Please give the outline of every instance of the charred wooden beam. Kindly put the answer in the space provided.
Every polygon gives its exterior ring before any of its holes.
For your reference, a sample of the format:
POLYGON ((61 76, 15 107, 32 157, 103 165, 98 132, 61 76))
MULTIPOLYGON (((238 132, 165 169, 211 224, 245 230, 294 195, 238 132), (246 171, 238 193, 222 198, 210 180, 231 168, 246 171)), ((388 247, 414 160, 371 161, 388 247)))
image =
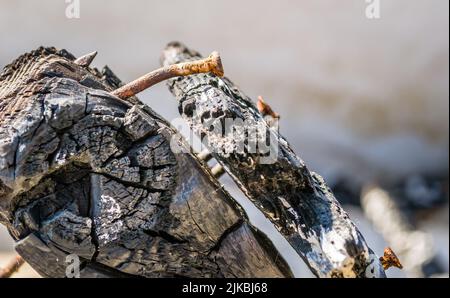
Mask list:
MULTIPOLYGON (((190 125, 193 130, 204 140, 211 152, 254 204, 266 215, 308 265, 314 274, 320 277, 384 277, 385 273, 377 257, 369 247, 360 233, 319 175, 310 171, 284 138, 280 135, 274 126, 269 126, 251 100, 228 79, 208 74, 198 74, 185 77, 178 77, 168 81, 169 88, 179 102, 179 112, 190 125), (227 128, 227 121, 235 126, 227 128)), ((170 43, 163 53, 162 64, 166 66, 177 63, 200 59, 201 55, 179 43, 170 43)))
POLYGON ((80 257, 82 277, 275 277, 291 277, 292 273, 266 236, 251 225, 242 209, 214 178, 209 170, 195 156, 183 140, 179 139, 175 142, 182 150, 175 154, 170 143, 177 133, 166 121, 134 97, 127 98, 126 103, 110 93, 123 84, 107 67, 101 71, 88 67, 90 58, 77 60, 70 53, 52 48, 40 48, 21 57, 5 68, 0 77, 0 222, 5 225, 16 241, 16 250, 39 274, 49 277, 62 277, 66 275, 68 255, 80 257))

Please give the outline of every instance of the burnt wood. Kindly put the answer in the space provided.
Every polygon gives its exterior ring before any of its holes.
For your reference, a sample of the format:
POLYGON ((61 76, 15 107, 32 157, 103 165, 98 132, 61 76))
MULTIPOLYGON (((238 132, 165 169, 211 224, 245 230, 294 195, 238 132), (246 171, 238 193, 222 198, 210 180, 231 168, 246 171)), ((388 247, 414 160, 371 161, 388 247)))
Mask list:
POLYGON ((6 67, 0 77, 0 222, 5 225, 16 242, 16 250, 37 272, 46 277, 64 277, 67 269, 66 257, 73 253, 81 258, 81 277, 293 277, 290 269, 266 236, 250 224, 244 211, 213 177, 205 164, 198 160, 183 140, 177 139, 178 146, 184 148, 185 153, 173 153, 170 144, 177 132, 164 120, 135 97, 129 98, 126 103, 109 93, 122 84, 107 66, 102 71, 75 63, 75 57, 66 51, 52 48, 40 48, 22 56, 6 67))
MULTIPOLYGON (((179 103, 179 112, 224 168, 248 197, 276 227, 308 265, 312 272, 319 277, 385 277, 384 271, 377 257, 366 243, 360 232, 336 199, 320 175, 310 171, 288 143, 278 132, 274 126, 269 126, 250 98, 228 79, 215 76, 211 74, 198 74, 169 80, 167 84, 179 103), (242 124, 231 128, 226 124, 236 120, 242 124), (260 128, 262 133, 254 134, 255 128, 260 128)), ((179 43, 175 42, 168 45, 162 55, 162 64, 167 65, 201 58, 200 54, 179 43)))

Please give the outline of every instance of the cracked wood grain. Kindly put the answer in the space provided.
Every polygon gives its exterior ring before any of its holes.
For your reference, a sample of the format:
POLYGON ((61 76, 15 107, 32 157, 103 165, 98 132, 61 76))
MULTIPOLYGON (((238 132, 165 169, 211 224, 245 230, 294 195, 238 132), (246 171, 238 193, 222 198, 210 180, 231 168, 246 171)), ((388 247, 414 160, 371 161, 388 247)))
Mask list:
MULTIPOLYGON (((368 246, 360 232, 342 208, 322 178, 317 174, 308 170, 305 164, 294 152, 286 140, 273 127, 269 127, 250 99, 241 92, 230 80, 209 74, 198 74, 185 77, 178 77, 168 81, 169 88, 178 101, 180 113, 197 135, 201 136, 214 156, 248 197, 265 215, 269 219, 303 259, 314 274, 320 277, 385 277, 385 273, 377 257, 368 246), (247 129, 263 127, 264 131, 259 137, 255 151, 240 148, 239 140, 246 145, 252 141, 247 129), (259 144, 265 144, 267 140, 276 140, 269 145, 276 153, 271 162, 267 162, 267 151, 259 144), (247 125, 236 127, 236 131, 223 129, 229 119, 234 121, 238 120, 247 125)), ((163 53, 162 64, 166 65, 199 59, 202 55, 176 42, 168 45, 163 53)))
POLYGON ((267 237, 250 224, 243 210, 218 183, 207 168, 191 152, 183 140, 178 143, 187 153, 174 154, 170 147, 170 142, 176 131, 164 120, 135 97, 128 98, 126 103, 110 93, 122 84, 107 66, 101 71, 88 67, 88 63, 79 64, 69 52, 52 48, 40 48, 22 56, 5 68, 0 78, 0 222, 6 226, 16 242, 16 250, 37 272, 46 277, 64 277, 66 268, 66 257, 70 254, 77 254, 81 260, 81 277, 291 277, 292 273, 267 237))

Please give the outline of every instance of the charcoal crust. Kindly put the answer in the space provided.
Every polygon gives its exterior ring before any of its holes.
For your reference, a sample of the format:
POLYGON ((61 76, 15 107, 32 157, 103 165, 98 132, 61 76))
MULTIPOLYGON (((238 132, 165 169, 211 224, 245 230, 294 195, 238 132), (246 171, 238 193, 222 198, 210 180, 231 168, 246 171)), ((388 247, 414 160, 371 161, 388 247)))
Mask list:
POLYGON ((47 277, 65 277, 68 266, 67 257, 74 254, 81 259, 81 277, 292 277, 291 271, 269 240, 250 224, 244 211, 213 177, 205 164, 198 160, 183 140, 178 141, 185 153, 174 153, 169 144, 177 133, 166 121, 134 97, 124 102, 109 93, 122 84, 107 66, 101 71, 74 63, 75 57, 66 51, 52 48, 40 48, 20 57, 5 68, 0 77, 0 222, 5 225, 16 242, 16 250, 40 275, 47 277))

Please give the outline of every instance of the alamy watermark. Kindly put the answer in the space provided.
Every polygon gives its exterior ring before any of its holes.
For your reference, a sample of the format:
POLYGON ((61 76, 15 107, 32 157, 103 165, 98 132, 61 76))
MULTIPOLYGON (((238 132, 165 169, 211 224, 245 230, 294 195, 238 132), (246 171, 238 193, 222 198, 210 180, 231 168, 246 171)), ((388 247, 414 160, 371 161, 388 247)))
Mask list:
POLYGON ((365 0, 365 1, 367 4, 365 11, 365 14, 366 18, 371 19, 380 19, 381 17, 381 10, 380 12, 381 7, 380 0, 365 0))
POLYGON ((80 0, 65 0, 65 2, 67 5, 65 11, 65 16, 70 19, 79 19, 80 17, 80 0))
POLYGON ((80 278, 80 260, 78 255, 74 254, 70 254, 66 256, 65 263, 67 264, 65 272, 67 278, 80 278))
POLYGON ((204 119, 201 114, 194 111, 193 117, 188 117, 194 122, 193 129, 187 126, 182 118, 175 118, 171 123, 174 128, 179 132, 171 138, 170 146, 173 153, 185 153, 189 151, 189 147, 183 146, 183 137, 187 141, 191 148, 201 151, 206 148, 214 153, 226 158, 232 155, 245 157, 250 155, 258 159, 258 164, 272 164, 277 161, 279 149, 278 119, 272 119, 269 126, 266 121, 256 120, 245 120, 238 118, 229 118, 221 116, 204 119))

